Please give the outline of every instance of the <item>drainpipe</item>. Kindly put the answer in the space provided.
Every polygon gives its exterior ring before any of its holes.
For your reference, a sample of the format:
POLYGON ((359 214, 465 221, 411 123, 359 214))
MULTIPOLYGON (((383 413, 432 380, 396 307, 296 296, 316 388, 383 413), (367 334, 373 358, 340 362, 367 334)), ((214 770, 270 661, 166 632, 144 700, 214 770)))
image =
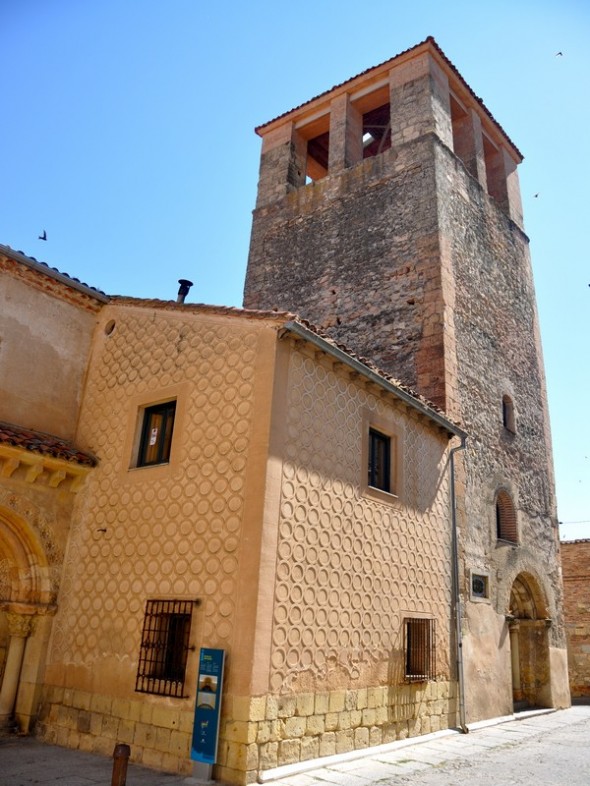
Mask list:
POLYGON ((462 649, 462 615, 459 580, 459 559, 457 525, 454 454, 466 448, 466 436, 461 436, 461 445, 451 448, 450 455, 450 482, 452 529, 452 591, 454 612, 456 628, 456 642, 457 650, 456 657, 458 680, 459 716, 460 728, 463 733, 470 732, 466 724, 465 701, 465 690, 462 649))

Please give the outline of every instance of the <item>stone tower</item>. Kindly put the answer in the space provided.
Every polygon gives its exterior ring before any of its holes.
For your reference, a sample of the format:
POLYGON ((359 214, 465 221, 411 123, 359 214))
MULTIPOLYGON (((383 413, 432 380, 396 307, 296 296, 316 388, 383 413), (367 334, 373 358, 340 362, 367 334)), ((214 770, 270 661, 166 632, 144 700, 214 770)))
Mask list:
POLYGON ((464 603, 463 645, 467 720, 508 714, 520 702, 543 706, 565 706, 569 700, 553 472, 543 366, 527 237, 524 231, 517 168, 523 157, 482 101, 477 97, 431 37, 424 42, 322 94, 256 129, 263 141, 257 202, 254 216, 244 300, 245 308, 294 310, 437 405, 466 429, 470 436, 458 468, 461 595, 464 603))

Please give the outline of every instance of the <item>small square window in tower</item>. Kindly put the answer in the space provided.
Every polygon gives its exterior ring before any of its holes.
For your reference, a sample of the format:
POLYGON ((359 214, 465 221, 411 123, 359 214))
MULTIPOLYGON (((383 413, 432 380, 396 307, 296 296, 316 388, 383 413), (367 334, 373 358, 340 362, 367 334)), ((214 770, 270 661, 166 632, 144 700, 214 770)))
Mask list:
POLYGON ((391 438, 383 433, 371 428, 369 432, 368 469, 368 486, 390 493, 391 491, 391 438))
POLYGON ((404 646, 405 668, 405 680, 409 682, 421 682, 435 679, 436 671, 435 626, 435 620, 420 618, 404 618, 404 646))
POLYGON ((183 697, 187 657, 189 649, 189 641, 193 601, 173 600, 147 600, 135 690, 139 692, 178 697, 183 697))
POLYGON ((137 463, 137 467, 150 466, 169 462, 176 406, 176 401, 174 400, 148 407, 143 412, 143 422, 137 463))

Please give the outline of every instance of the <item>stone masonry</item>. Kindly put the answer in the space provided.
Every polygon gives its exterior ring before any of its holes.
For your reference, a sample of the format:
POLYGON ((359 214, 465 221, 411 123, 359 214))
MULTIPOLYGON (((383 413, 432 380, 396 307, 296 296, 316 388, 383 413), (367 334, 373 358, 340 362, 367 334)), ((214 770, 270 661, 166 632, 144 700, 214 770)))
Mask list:
MULTIPOLYGON (((466 600, 464 624, 468 715, 472 719, 510 712, 512 703, 505 616, 510 614, 512 586, 519 575, 536 604, 524 603, 522 614, 551 619, 549 633, 539 637, 551 663, 544 686, 538 685, 532 703, 568 702, 555 495, 545 383, 528 242, 524 229, 516 168, 523 156, 433 41, 429 40, 256 129, 263 140, 258 197, 254 218, 244 300, 247 307, 293 309, 430 400, 460 422, 469 434, 467 448, 458 462, 458 518, 461 529, 462 585, 466 600), (359 114, 369 118, 371 92, 389 104, 391 147, 362 158, 352 141, 359 114), (313 133, 329 129, 329 162, 326 175, 309 181, 314 172, 304 161, 315 151, 313 133), (498 538, 497 495, 505 494, 514 510, 516 534, 512 542, 498 538), (490 577, 485 603, 469 603, 469 576, 474 572, 490 577), (482 666, 489 648, 499 648, 496 667, 482 666), (504 401, 514 406, 514 423, 503 422, 504 401)), ((520 627, 521 657, 533 651, 527 626, 520 627)), ((521 674, 530 672, 530 664, 521 663, 521 674)))

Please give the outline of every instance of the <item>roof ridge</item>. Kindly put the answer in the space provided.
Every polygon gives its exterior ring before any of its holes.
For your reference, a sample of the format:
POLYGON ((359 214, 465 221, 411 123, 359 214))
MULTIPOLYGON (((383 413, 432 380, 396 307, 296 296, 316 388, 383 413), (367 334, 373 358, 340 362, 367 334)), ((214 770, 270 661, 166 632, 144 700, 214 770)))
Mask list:
POLYGON ((373 66, 368 68, 349 78, 323 91, 289 110, 282 113, 270 120, 255 127, 255 132, 260 135, 260 131, 275 122, 302 108, 320 98, 375 70, 428 44, 432 46, 467 90, 471 96, 481 107, 491 121, 495 125, 518 154, 521 159, 525 158, 501 125, 496 119, 480 97, 473 90, 451 60, 446 55, 434 37, 429 35, 426 39, 373 66))

